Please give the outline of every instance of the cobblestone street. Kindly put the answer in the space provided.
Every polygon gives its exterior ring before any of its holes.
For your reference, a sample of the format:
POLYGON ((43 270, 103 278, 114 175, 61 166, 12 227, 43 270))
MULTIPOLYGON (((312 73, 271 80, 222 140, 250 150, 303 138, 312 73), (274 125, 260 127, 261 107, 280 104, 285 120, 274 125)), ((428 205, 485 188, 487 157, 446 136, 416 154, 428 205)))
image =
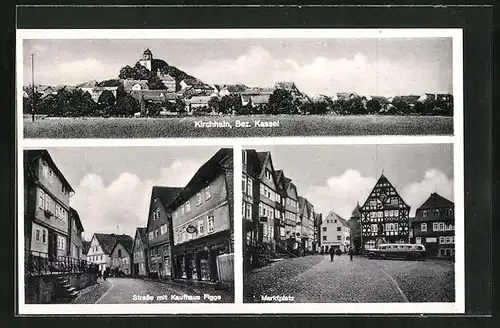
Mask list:
POLYGON ((332 263, 328 256, 315 255, 302 258, 286 259, 268 267, 246 274, 244 283, 245 289, 244 296, 246 302, 263 302, 262 296, 293 296, 293 302, 324 303, 328 302, 337 303, 404 302, 454 302, 454 262, 430 259, 425 261, 371 260, 356 255, 351 262, 348 255, 336 256, 332 263))
POLYGON ((100 280, 98 284, 81 291, 80 295, 71 303, 78 304, 116 304, 139 303, 194 303, 207 302, 230 303, 234 302, 234 298, 233 293, 225 290, 217 290, 211 286, 185 286, 174 282, 168 283, 130 278, 108 278, 106 281, 100 280))

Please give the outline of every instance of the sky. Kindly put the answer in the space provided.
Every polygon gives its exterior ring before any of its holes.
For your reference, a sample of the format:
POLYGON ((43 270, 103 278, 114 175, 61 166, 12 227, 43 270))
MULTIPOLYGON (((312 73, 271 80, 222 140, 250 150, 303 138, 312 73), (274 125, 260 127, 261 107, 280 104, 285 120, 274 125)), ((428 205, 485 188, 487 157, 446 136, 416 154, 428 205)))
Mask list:
POLYGON ((136 228, 146 226, 152 187, 156 185, 165 186, 184 187, 200 167, 218 151, 219 147, 114 147, 92 148, 47 148, 49 153, 60 170, 75 191, 74 195, 70 199, 70 206, 78 210, 84 229, 83 236, 89 241, 94 233, 124 233, 134 237, 136 228))
POLYGON ((23 40, 23 85, 31 84, 31 54, 35 54, 35 84, 57 85, 62 84, 73 85, 92 80, 100 81, 117 77, 121 67, 128 65, 133 66, 140 58, 146 47, 150 48, 155 58, 160 59, 209 84, 233 84, 240 83, 252 86, 271 86, 278 81, 294 81, 300 90, 310 95, 324 94, 332 95, 338 92, 354 92, 367 95, 386 95, 436 93, 452 93, 452 38, 443 38, 329 39, 199 39, 127 40, 109 39, 23 40))
POLYGON ((417 208, 425 202, 432 192, 436 192, 442 196, 452 201, 454 197, 453 190, 453 144, 412 144, 410 145, 366 145, 290 146, 244 147, 255 149, 259 151, 270 151, 275 171, 282 168, 286 176, 291 179, 297 187, 299 195, 308 199, 315 206, 315 211, 321 213, 325 216, 332 210, 345 219, 349 218, 358 201, 362 206, 382 173, 386 176, 406 203, 411 206, 410 215, 414 215, 417 208))

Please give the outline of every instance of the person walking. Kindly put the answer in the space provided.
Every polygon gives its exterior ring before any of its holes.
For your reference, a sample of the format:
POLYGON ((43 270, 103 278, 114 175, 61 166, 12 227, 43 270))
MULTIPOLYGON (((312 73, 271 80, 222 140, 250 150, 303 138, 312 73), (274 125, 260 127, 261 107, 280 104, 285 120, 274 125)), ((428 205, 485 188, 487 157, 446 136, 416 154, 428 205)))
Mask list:
POLYGON ((354 260, 353 259, 353 249, 351 248, 349 248, 348 253, 350 257, 350 261, 354 260))
POLYGON ((333 247, 330 247, 329 252, 331 261, 335 260, 334 259, 335 251, 333 247))

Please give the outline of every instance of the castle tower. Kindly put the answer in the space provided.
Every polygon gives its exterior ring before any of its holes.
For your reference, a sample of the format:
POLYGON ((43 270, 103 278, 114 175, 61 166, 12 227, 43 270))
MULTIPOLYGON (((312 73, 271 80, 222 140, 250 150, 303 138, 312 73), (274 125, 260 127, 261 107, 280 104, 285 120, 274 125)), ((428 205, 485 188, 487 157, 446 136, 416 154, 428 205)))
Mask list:
POLYGON ((139 64, 143 66, 149 70, 150 72, 152 69, 152 65, 153 55, 151 51, 150 51, 148 47, 144 52, 141 59, 139 60, 139 64))

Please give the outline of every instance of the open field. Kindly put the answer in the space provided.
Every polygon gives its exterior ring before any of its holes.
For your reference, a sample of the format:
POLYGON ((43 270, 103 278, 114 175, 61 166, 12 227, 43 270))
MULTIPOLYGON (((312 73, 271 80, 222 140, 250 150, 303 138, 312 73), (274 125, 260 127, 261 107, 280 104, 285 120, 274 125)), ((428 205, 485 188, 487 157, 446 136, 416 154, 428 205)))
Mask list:
POLYGON ((289 116, 255 115, 253 116, 238 116, 155 118, 49 118, 32 121, 26 117, 24 121, 24 138, 196 138, 217 137, 221 138, 246 137, 320 136, 397 135, 453 135, 453 118, 436 116, 377 116, 373 115, 365 116, 289 116), (199 122, 211 122, 223 123, 228 127, 198 127, 199 122), (278 127, 259 127, 254 125, 260 121, 280 122, 278 127), (237 127, 237 122, 248 122, 248 127, 237 127))

